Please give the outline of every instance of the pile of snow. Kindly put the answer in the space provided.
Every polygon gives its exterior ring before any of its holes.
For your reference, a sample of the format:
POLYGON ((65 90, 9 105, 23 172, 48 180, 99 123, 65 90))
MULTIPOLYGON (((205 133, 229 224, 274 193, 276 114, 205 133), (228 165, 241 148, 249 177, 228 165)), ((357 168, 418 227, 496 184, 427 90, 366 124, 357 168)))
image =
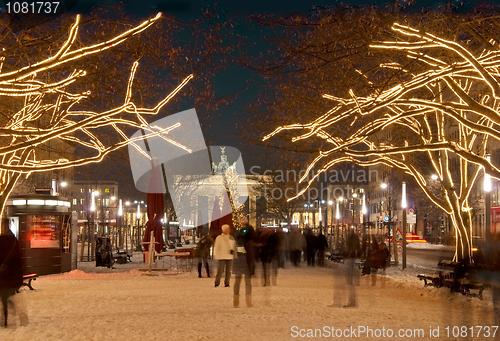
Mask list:
POLYGON ((440 244, 422 243, 407 243, 407 248, 417 249, 432 250, 448 250, 452 251, 455 250, 455 246, 452 246, 440 244))

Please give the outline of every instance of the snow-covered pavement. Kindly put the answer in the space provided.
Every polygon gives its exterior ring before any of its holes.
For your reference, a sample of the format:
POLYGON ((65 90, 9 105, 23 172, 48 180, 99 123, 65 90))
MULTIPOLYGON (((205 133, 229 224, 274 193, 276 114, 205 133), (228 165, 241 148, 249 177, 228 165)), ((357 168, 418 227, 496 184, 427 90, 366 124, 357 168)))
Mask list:
MULTIPOLYGON (((361 277, 357 288, 358 308, 330 308, 335 291, 347 304, 345 278, 341 275, 345 268, 342 264, 327 268, 294 268, 280 269, 277 286, 261 287, 260 277, 253 279, 253 308, 246 308, 242 297, 238 310, 232 307, 232 288, 214 287, 212 278, 197 278, 197 272, 175 274, 162 272, 157 276, 144 276, 136 267, 145 267, 137 262, 124 265, 116 265, 117 269, 96 268, 91 264, 79 263, 79 269, 65 274, 40 277, 34 284, 36 291, 23 290, 15 298, 19 308, 24 308, 29 317, 29 324, 21 327, 19 319, 12 318, 8 329, 0 329, 0 341, 55 340, 274 340, 302 339, 301 336, 314 335, 330 338, 340 327, 343 337, 336 339, 375 340, 387 340, 390 328, 395 339, 401 328, 413 340, 463 340, 453 337, 453 326, 493 326, 493 317, 490 291, 485 292, 486 301, 449 293, 447 289, 423 288, 423 284, 415 276, 421 269, 413 267, 405 271, 389 269, 385 277, 379 277, 376 286, 371 286, 370 277, 361 277), (439 326, 439 336, 430 338, 430 327, 435 332, 439 326), (425 337, 413 335, 416 329, 422 329, 425 337), (371 328, 374 334, 358 333, 364 329, 371 328), (446 327, 450 327, 450 337, 446 337, 446 327), (378 332, 384 332, 386 336, 375 337, 378 332)), ((494 340, 483 335, 475 336, 470 340, 494 340)))

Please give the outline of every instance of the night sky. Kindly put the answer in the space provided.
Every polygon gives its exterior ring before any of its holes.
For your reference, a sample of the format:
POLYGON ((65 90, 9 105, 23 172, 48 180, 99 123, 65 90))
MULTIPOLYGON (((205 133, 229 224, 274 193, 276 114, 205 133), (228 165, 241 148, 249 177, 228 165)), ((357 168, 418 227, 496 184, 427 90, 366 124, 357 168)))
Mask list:
MULTIPOLYGON (((238 136, 245 133, 235 129, 235 125, 246 120, 244 108, 256 94, 256 90, 247 89, 247 81, 253 76, 251 71, 241 66, 235 65, 228 65, 226 70, 218 74, 214 80, 217 88, 217 96, 229 96, 234 93, 238 93, 237 99, 230 104, 222 107, 219 112, 213 114, 220 119, 217 123, 210 126, 211 131, 203 131, 209 137, 211 144, 233 146, 243 151, 244 161, 247 171, 253 165, 264 166, 266 151, 243 142, 238 136)), ((285 16, 297 12, 306 13, 315 6, 327 6, 344 4, 357 5, 375 4, 382 5, 390 1, 341 1, 307 0, 294 1, 286 0, 256 0, 248 1, 218 0, 216 8, 228 17, 240 15, 261 14, 275 14, 285 16)), ((214 1, 194 0, 155 1, 143 0, 129 0, 125 9, 139 18, 144 19, 150 17, 158 12, 162 12, 185 22, 189 22, 201 17, 201 8, 208 8, 214 1)), ((62 7, 69 13, 87 13, 96 5, 103 2, 91 0, 65 0, 62 7)), ((423 7, 431 7, 436 6, 434 1, 422 0, 399 0, 409 10, 419 10, 423 7)), ((471 9, 471 2, 458 1, 452 0, 456 6, 465 11, 471 9)), ((5 2, 0 1, 0 4, 5 11, 5 2)), ((105 3, 117 3, 113 1, 105 1, 105 3)), ((275 127, 267 127, 268 130, 275 127)))

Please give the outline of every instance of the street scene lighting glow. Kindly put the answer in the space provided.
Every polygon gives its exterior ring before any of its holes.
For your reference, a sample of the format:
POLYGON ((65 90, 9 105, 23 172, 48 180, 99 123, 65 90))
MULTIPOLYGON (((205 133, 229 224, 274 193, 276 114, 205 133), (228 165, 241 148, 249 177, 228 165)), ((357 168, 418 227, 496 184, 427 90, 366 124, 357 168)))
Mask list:
POLYGON ((91 206, 90 208, 91 212, 94 212, 96 207, 95 204, 95 192, 92 192, 91 199, 91 206))
POLYGON ((117 212, 118 216, 122 216, 123 214, 122 199, 119 199, 118 214, 117 212))
POLYGON ((63 187, 63 188, 67 186, 67 183, 65 182, 61 182, 61 187, 63 187))
POLYGON ((434 174, 431 176, 432 180, 437 180, 438 178, 439 177, 435 174, 434 174))
POLYGON ((382 183, 381 186, 381 188, 386 189, 387 188, 387 184, 386 183, 382 183))

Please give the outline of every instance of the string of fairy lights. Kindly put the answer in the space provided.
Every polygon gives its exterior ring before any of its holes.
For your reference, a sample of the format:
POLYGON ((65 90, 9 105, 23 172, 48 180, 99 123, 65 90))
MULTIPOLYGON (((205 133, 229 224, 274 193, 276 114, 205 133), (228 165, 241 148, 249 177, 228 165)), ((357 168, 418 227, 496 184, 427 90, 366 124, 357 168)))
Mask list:
MULTIPOLYGON (((469 204, 469 198, 472 188, 483 171, 500 180, 500 169, 488 159, 488 144, 490 140, 500 141, 498 125, 500 121, 500 85, 497 80, 500 75, 500 53, 497 43, 493 41, 476 55, 460 44, 414 28, 395 23, 392 27, 393 31, 407 39, 400 41, 389 41, 373 44, 371 48, 404 51, 407 57, 420 65, 417 72, 404 69, 401 64, 389 61, 380 65, 382 69, 395 70, 402 80, 388 88, 362 96, 358 95, 351 89, 345 98, 326 93, 323 98, 336 102, 332 109, 308 123, 298 123, 280 126, 262 139, 267 140, 284 131, 297 131, 291 142, 298 143, 307 139, 320 139, 332 147, 319 151, 317 156, 308 166, 305 173, 298 182, 304 185, 292 200, 303 194, 322 173, 342 162, 352 162, 364 166, 384 165, 392 168, 396 168, 413 177, 428 198, 450 216, 456 235, 456 259, 470 258, 472 247, 472 209, 469 204), (432 191, 426 179, 431 169, 437 175, 441 185, 436 193, 432 191), (415 155, 426 155, 430 162, 423 167, 413 161, 415 155), (460 171, 456 174, 450 170, 450 159, 457 156, 460 171), (387 139, 387 132, 398 131, 399 141, 387 139), (450 126, 456 127, 456 137, 451 137, 450 126)), ((370 80, 361 70, 356 70, 366 80, 370 80)))
MULTIPOLYGON (((133 63, 122 105, 103 111, 96 111, 80 109, 73 110, 74 106, 89 98, 90 92, 73 93, 67 89, 70 84, 83 80, 86 75, 86 70, 72 70, 68 76, 48 82, 42 76, 47 72, 55 70, 60 66, 92 54, 96 54, 121 44, 129 38, 147 29, 162 16, 159 12, 156 16, 108 40, 78 48, 73 46, 77 38, 80 21, 80 16, 76 16, 76 20, 71 27, 67 38, 55 54, 38 62, 6 72, 2 69, 5 56, 0 57, 0 96, 22 98, 23 102, 22 108, 9 117, 0 129, 0 136, 5 142, 0 147, 1 208, 3 213, 5 201, 21 174, 28 176, 32 173, 62 169, 101 161, 109 153, 130 144, 142 152, 136 142, 151 137, 158 137, 190 153, 190 149, 166 136, 171 131, 180 127, 180 121, 166 128, 147 124, 146 115, 156 115, 194 77, 190 74, 172 91, 163 98, 152 108, 139 107, 132 99, 133 82, 140 63, 133 63), (62 157, 48 158, 36 152, 36 148, 55 139, 77 144, 93 151, 94 155, 86 157, 78 156, 71 160, 62 157), (106 143, 101 134, 104 127, 111 128, 117 135, 116 140, 106 143), (124 131, 125 127, 143 129, 145 134, 136 138, 129 138, 124 131)), ((105 136, 110 136, 109 128, 105 136)), ((146 152, 145 157, 151 158, 146 152)))

